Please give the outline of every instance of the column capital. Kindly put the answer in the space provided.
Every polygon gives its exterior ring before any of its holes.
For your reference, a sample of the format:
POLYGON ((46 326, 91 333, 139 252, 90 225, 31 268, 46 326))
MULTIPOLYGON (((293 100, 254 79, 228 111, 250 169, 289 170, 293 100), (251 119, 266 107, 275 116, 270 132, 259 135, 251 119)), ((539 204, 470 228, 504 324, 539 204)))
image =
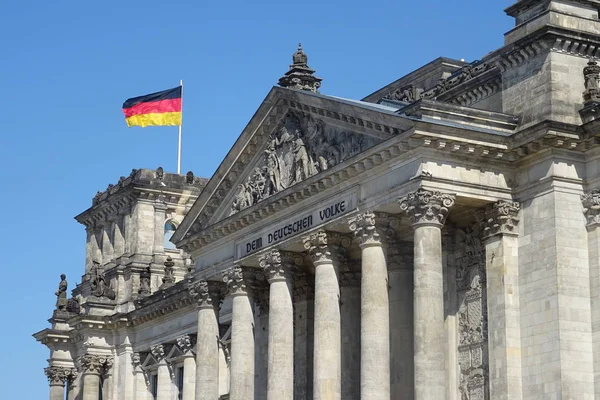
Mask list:
POLYGON ((188 289, 190 295, 200 308, 219 308, 222 301, 225 286, 222 282, 208 281, 203 279, 189 284, 188 289))
POLYGON ((197 336, 194 334, 188 334, 180 336, 176 339, 177 346, 181 351, 186 356, 194 354, 197 336))
POLYGON ((335 260, 339 260, 342 255, 344 248, 348 248, 352 243, 352 239, 347 235, 335 232, 329 232, 322 229, 303 238, 304 246, 308 253, 313 263, 316 265, 323 263, 330 263, 335 260))
POLYGON ((476 213, 476 220, 479 221, 482 241, 497 235, 518 235, 517 228, 519 221, 518 215, 520 210, 520 204, 516 202, 501 200, 487 205, 476 213))
POLYGON ((393 235, 394 229, 398 228, 400 223, 400 218, 384 213, 378 212, 366 211, 363 213, 357 215, 349 221, 349 229, 353 232, 355 237, 359 241, 359 245, 362 247, 377 245, 381 246, 389 235, 393 235))
POLYGON ((47 377, 50 386, 64 386, 67 381, 68 380, 72 370, 71 368, 68 368, 56 366, 51 366, 44 369, 44 372, 47 377))
POLYGON ((592 190, 592 191, 581 196, 582 203, 584 208, 583 211, 587 221, 587 227, 589 228, 596 227, 600 225, 600 190, 592 190))
POLYGON ((224 283, 227 285, 227 291, 231 296, 242 295, 248 295, 251 291, 255 283, 256 271, 252 268, 242 267, 238 265, 234 265, 234 266, 224 271, 222 275, 224 283))
POLYGON ((302 255, 298 253, 283 251, 275 249, 259 256, 259 263, 265 274, 265 278, 271 283, 278 281, 290 281, 294 272, 295 272, 298 266, 302 264, 302 255))
POLYGON ((150 351, 152 355, 156 361, 160 362, 166 358, 166 354, 165 347, 161 344, 151 345, 150 351))
POLYGON ((399 199, 400 207, 402 211, 409 215, 413 225, 432 225, 443 226, 447 217, 449 211, 455 202, 455 195, 420 188, 416 191, 408 194, 404 197, 399 199))
POLYGON ((105 372, 112 367, 113 363, 113 359, 111 356, 90 354, 85 354, 79 358, 84 373, 93 374, 97 374, 99 375, 105 372))

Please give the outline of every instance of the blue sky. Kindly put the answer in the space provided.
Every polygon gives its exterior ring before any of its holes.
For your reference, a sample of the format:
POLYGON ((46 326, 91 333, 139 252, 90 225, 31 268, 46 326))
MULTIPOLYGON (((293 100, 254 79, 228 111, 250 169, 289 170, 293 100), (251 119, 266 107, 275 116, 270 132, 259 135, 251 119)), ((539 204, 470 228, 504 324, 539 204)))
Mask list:
POLYGON ((176 169, 177 127, 127 128, 120 108, 124 99, 176 86, 181 78, 185 81, 182 171, 209 178, 273 85, 287 69, 298 42, 302 42, 312 68, 324 79, 321 93, 359 99, 416 68, 440 56, 473 61, 499 47, 514 21, 502 11, 511 1, 355 1, 252 2, 242 1, 129 1, 21 0, 3 2, 0 14, 0 87, 4 93, 0 98, 0 150, 2 191, 0 209, 4 209, 5 228, 1 230, 4 311, 0 340, 3 345, 0 379, 6 399, 46 399, 49 387, 43 373, 50 352, 30 335, 48 327, 60 274, 66 272, 71 290, 84 272, 85 232, 72 218, 90 206, 93 195, 135 168, 162 168, 174 173, 176 169))

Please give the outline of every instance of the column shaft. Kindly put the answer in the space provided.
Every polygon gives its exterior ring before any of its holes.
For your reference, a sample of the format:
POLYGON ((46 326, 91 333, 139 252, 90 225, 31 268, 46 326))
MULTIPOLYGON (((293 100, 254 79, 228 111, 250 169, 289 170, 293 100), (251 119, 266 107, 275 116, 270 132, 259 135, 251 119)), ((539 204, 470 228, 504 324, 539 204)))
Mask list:
POLYGON ((195 384, 196 364, 194 358, 191 356, 184 358, 183 364, 184 372, 183 387, 182 400, 195 400, 195 384))
POLYGON ((443 278, 441 236, 441 225, 417 224, 414 228, 414 314, 415 396, 415 400, 444 400, 446 395, 445 390, 445 348, 443 278))
POLYGON ((332 262, 321 262, 316 264, 315 277, 315 301, 314 324, 314 348, 313 395, 315 400, 339 400, 341 396, 341 326, 339 300, 338 272, 332 262))
POLYGON ((171 400, 171 394, 172 382, 168 366, 163 362, 159 366, 157 372, 157 400, 171 400))
POLYGON ((254 395, 254 360, 255 354, 254 331, 254 320, 251 300, 247 293, 241 291, 233 295, 232 304, 231 360, 230 375, 230 400, 243 400, 252 399, 254 395))
POLYGON ((383 247, 379 244, 372 243, 362 245, 361 309, 361 398, 373 400, 390 399, 390 367, 389 358, 390 354, 389 335, 389 316, 388 279, 386 262, 383 247))
POLYGON ((99 373, 89 372, 84 372, 82 377, 83 383, 83 393, 82 400, 98 400, 100 392, 100 377, 99 373))
POLYGON ((294 352, 293 343, 293 311, 291 289, 291 282, 284 280, 276 280, 270 283, 270 291, 269 302, 270 306, 269 317, 268 362, 268 372, 267 395, 267 400, 293 400, 293 385, 294 377, 293 364, 293 356, 294 352))
POLYGON ((218 340, 219 336, 218 319, 218 310, 211 305, 204 305, 199 308, 198 313, 197 352, 196 357, 196 377, 195 400, 217 400, 219 396, 219 349, 218 340))
POLYGON ((56 384, 51 384, 50 386, 49 395, 49 399, 52 400, 64 400, 64 385, 56 384))

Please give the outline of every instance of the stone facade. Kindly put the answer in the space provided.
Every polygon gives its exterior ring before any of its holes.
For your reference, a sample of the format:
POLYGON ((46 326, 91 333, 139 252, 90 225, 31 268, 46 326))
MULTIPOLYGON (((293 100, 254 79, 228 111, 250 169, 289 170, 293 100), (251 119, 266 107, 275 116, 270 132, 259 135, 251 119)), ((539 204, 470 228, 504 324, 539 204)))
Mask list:
POLYGON ((600 399, 600 100, 600 68, 594 58, 600 54, 600 23, 596 0, 520 0, 505 11, 517 21, 501 48, 472 63, 440 58, 357 101, 320 94, 321 79, 315 76, 300 45, 287 72, 272 89, 211 180, 147 170, 135 171, 94 198, 92 207, 75 218, 86 227, 87 239, 84 276, 72 292, 61 278, 51 327, 33 335, 50 349, 48 376, 50 399, 104 400, 249 400, 477 400, 600 399), (165 223, 178 226, 170 242, 165 242, 165 223))

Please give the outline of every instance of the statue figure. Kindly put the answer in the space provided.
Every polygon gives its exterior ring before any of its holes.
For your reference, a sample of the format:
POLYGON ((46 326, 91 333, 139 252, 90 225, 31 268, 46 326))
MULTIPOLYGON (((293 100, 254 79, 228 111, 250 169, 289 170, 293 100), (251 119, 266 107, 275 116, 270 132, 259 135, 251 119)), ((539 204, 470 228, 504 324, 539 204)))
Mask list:
POLYGON ((140 272, 140 283, 138 291, 138 294, 143 295, 150 295, 151 293, 151 273, 149 265, 144 271, 140 272))
POLYGON ((58 291, 55 292, 56 297, 57 295, 56 308, 58 310, 65 310, 67 306, 67 290, 68 284, 66 280, 66 276, 65 274, 61 274, 60 276, 61 280, 59 284, 58 291))
POLYGON ((280 169, 280 163, 276 153, 275 146, 275 140, 271 140, 268 145, 265 151, 266 165, 268 175, 267 176, 267 181, 266 185, 267 195, 271 195, 284 189, 281 184, 280 169))
POLYGON ((113 301, 116 297, 115 293, 107 282, 101 270, 100 264, 96 261, 93 261, 94 267, 94 275, 90 281, 90 286, 92 290, 92 295, 98 297, 105 297, 113 301))
POLYGON ((298 136, 294 141, 292 150, 294 153, 294 157, 295 183, 299 182, 306 179, 315 174, 311 174, 312 169, 314 168, 311 163, 303 140, 298 136))

